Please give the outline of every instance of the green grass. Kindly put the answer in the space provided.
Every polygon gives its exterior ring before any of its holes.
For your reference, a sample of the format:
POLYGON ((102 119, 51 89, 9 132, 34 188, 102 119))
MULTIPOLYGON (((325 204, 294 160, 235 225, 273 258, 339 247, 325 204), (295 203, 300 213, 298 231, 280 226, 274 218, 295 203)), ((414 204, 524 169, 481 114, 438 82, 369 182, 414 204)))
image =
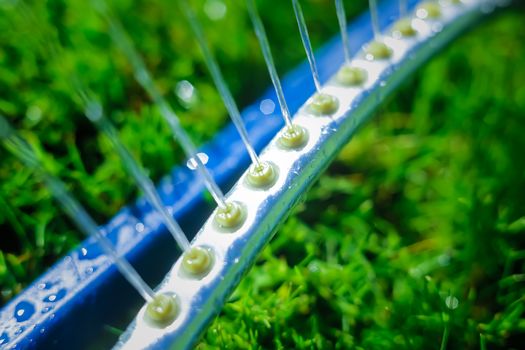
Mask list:
MULTIPOLYGON (((308 198, 285 223, 204 336, 198 348, 367 349, 471 349, 520 348, 525 332, 524 300, 525 290, 525 196, 525 13, 516 11, 504 13, 464 36, 414 75, 357 135, 309 193, 308 198)), ((135 81, 126 62, 104 33, 104 26, 85 1, 54 1, 32 3, 43 26, 28 29, 25 18, 12 9, 0 8, 0 113, 9 117, 38 150, 53 153, 46 162, 71 186, 71 190, 101 223, 138 195, 109 144, 85 119, 72 100, 62 65, 70 63, 100 96, 124 141, 157 179, 183 158, 161 119, 135 81), (39 32, 55 33, 66 48, 66 57, 56 62, 39 49, 39 32)), ((200 143, 210 138, 227 118, 184 21, 175 19, 179 10, 167 1, 116 2, 116 9, 139 46, 165 95, 171 100, 194 139, 200 143), (198 88, 199 100, 195 106, 183 106, 172 91, 176 81, 188 79, 198 88)), ((82 239, 34 175, 0 147, 0 287, 4 303, 82 239)), ((270 83, 244 11, 237 1, 229 0, 227 16, 217 21, 202 19, 237 99, 247 105, 270 83)), ((289 2, 260 3, 281 72, 287 71, 303 57, 289 2)), ((316 46, 336 31, 335 15, 329 1, 313 1, 304 3, 316 46)), ((361 0, 349 11, 354 14, 364 5, 361 0)))

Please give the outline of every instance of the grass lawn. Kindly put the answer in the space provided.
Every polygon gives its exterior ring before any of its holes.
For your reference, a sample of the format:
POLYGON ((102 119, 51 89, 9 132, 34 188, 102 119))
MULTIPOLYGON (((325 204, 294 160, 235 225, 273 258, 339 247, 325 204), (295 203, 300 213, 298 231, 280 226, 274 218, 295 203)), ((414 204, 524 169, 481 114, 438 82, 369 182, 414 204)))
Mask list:
MULTIPOLYGON (((503 13, 466 34, 421 69, 382 106, 377 114, 354 138, 309 193, 308 198, 284 224, 204 336, 198 348, 367 349, 522 349, 525 329, 525 13, 516 10, 503 13)), ((133 78, 128 64, 106 35, 104 25, 87 1, 71 0, 66 3, 57 0, 31 2, 34 20, 18 8, 0 5, 0 113, 8 117, 39 152, 49 152, 45 160, 100 223, 138 195, 109 143, 82 115, 67 84, 65 65, 73 68, 99 96, 125 143, 157 179, 182 160, 181 151, 171 138, 168 129, 133 78), (65 48, 60 60, 48 54, 47 45, 57 39, 65 48)), ((196 143, 207 141, 226 121, 226 115, 185 22, 177 17, 177 6, 164 0, 131 2, 115 1, 115 9, 132 35, 163 92, 170 99, 196 143), (188 79, 198 90, 198 99, 188 104, 177 96, 176 83, 188 79)), ((5 303, 83 238, 59 210, 45 187, 4 149, 0 147, 0 304, 5 303)), ((270 83, 241 2, 225 1, 226 13, 220 0, 202 0, 202 21, 239 103, 249 103, 270 83)), ((260 3, 280 71, 285 72, 304 58, 288 1, 260 3)), ((338 30, 331 1, 303 1, 316 47, 338 30)), ((348 3, 349 15, 355 15, 366 5, 363 1, 348 3)))

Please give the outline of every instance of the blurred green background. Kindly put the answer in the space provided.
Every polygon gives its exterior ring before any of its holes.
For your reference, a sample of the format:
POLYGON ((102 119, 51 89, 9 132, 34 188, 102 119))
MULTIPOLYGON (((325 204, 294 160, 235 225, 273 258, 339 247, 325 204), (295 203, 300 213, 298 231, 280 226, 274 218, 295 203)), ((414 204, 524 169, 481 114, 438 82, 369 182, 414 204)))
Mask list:
MULTIPOLYGON (((204 336, 198 348, 367 349, 470 349, 521 348, 525 330, 525 269, 525 13, 520 9, 499 14, 463 36, 422 68, 380 107, 378 114, 355 137, 310 192, 307 200, 286 222, 204 336)), ((72 68, 98 95, 123 140, 157 180, 183 159, 182 153, 142 89, 135 82, 129 64, 108 37, 104 23, 86 0, 17 2, 0 1, 0 113, 6 116, 39 152, 49 152, 45 163, 69 184, 71 190, 101 224, 138 195, 109 142, 94 129, 76 105, 67 80, 72 68), (64 48, 59 57, 49 54, 49 45, 59 41, 64 48)), ((112 1, 113 8, 134 40, 164 95, 172 103, 195 142, 204 143, 228 120, 190 32, 174 1, 112 1), (177 94, 177 87, 184 80, 196 87, 197 98, 187 102, 177 94)), ((0 147, 0 303, 5 303, 83 238, 58 209, 47 190, 31 172, 0 147)), ((242 1, 226 0, 198 0, 193 3, 236 99, 242 106, 251 103, 270 83, 242 1)), ((305 59, 289 1, 262 1, 258 2, 281 74, 305 59)), ((302 1, 315 48, 338 31, 332 0, 302 1)), ((366 1, 345 1, 350 19, 366 8, 366 1)))

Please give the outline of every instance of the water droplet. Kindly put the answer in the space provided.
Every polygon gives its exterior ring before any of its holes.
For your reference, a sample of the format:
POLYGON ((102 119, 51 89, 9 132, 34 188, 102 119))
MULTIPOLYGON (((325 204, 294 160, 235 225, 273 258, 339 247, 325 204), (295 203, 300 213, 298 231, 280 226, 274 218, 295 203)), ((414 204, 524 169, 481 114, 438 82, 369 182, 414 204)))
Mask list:
POLYGON ((43 114, 41 109, 37 106, 35 105, 31 105, 26 112, 26 118, 30 121, 32 125, 36 125, 41 119, 43 114))
POLYGON ((62 299, 67 293, 66 289, 61 289, 56 293, 54 293, 47 296, 42 300, 45 302, 56 302, 62 299))
POLYGON ((446 296, 445 303, 446 305, 449 309, 453 310, 457 308, 459 304, 459 300, 456 297, 452 296, 448 296, 447 298, 446 296))
POLYGON ((101 119, 103 115, 103 111, 102 107, 99 103, 95 102, 89 102, 86 107, 85 112, 85 116, 86 114, 87 118, 94 122, 95 122, 101 119))
POLYGON ((451 259, 450 255, 446 254, 445 254, 438 256, 438 263, 442 266, 446 266, 450 264, 451 259))
POLYGON ((22 333, 25 329, 24 327, 20 327, 13 333, 16 335, 18 335, 22 333))
POLYGON ((181 104, 186 108, 191 108, 196 103, 198 99, 197 92, 194 86, 190 82, 186 80, 182 80, 177 83, 175 87, 175 93, 181 104))
POLYGON ((219 0, 207 0, 204 5, 204 11, 209 18, 216 21, 221 19, 226 15, 227 11, 227 7, 223 1, 219 0))
POLYGON ((23 322, 27 320, 34 314, 35 310, 35 308, 33 304, 27 301, 21 301, 16 305, 14 315, 15 319, 19 322, 23 322))
POLYGON ((88 275, 92 274, 97 270, 93 267, 88 267, 87 269, 86 267, 85 273, 88 275))
POLYGON ((429 15, 427 10, 425 9, 417 9, 416 14, 417 17, 421 19, 426 19, 428 16, 429 15))
MULTIPOLYGON (((196 160, 192 157, 187 162, 187 167, 192 170, 198 169, 197 168, 198 164, 196 160)), ((201 162, 205 165, 206 165, 209 159, 208 155, 204 153, 201 152, 196 155, 201 162)))
POLYGON ((275 104, 271 99, 265 99, 263 100, 262 100, 259 107, 261 112, 266 115, 268 115, 272 114, 275 110, 276 105, 275 104))
POLYGON ((318 273, 320 271, 320 267, 318 263, 314 262, 312 262, 308 264, 308 270, 313 273, 318 273))
POLYGON ((118 232, 118 239, 116 244, 119 245, 124 244, 132 239, 136 232, 133 228, 133 227, 127 225, 122 227, 121 227, 118 232))
POLYGON ((44 314, 50 311, 54 308, 53 306, 50 306, 42 308, 41 313, 44 314))
POLYGON ((102 252, 99 247, 98 247, 94 245, 91 245, 87 247, 82 247, 78 255, 78 259, 81 260, 87 260, 94 259, 98 257, 102 254, 102 252))
POLYGON ((137 223, 135 226, 136 231, 140 233, 144 231, 145 227, 143 223, 137 223))
POLYGON ((40 290, 48 290, 52 288, 54 284, 55 283, 49 282, 46 282, 38 284, 37 288, 40 290))

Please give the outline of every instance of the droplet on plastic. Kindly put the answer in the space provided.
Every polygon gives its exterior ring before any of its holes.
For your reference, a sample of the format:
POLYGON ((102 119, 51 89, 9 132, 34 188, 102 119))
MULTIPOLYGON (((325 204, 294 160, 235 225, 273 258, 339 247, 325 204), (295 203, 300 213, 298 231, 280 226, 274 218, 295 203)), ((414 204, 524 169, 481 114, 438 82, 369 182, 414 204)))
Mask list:
POLYGON ((37 286, 38 289, 43 290, 47 290, 52 288, 54 284, 54 283, 49 282, 45 282, 43 283, 39 283, 37 286))
MULTIPOLYGON (((197 169, 198 165, 198 162, 192 156, 187 162, 187 164, 186 164, 189 169, 193 170, 197 169)), ((196 155, 202 164, 206 165, 209 159, 208 155, 204 153, 201 152, 196 155)))
POLYGON ((42 308, 41 313, 43 314, 47 313, 53 309, 55 307, 51 306, 46 307, 42 308))
POLYGON ((56 302, 64 298, 64 297, 67 293, 68 292, 64 289, 60 289, 57 293, 54 293, 47 296, 42 300, 47 303, 51 303, 56 302))
POLYGON ((9 341, 9 337, 7 333, 7 332, 4 331, 0 336, 0 345, 3 345, 8 343, 9 341))
POLYGON ((145 227, 143 223, 137 223, 135 226, 136 231, 140 233, 144 231, 145 227))
POLYGON ((16 305, 14 315, 13 315, 17 321, 18 322, 23 322, 28 320, 35 312, 35 306, 31 303, 27 301, 21 301, 16 305))

